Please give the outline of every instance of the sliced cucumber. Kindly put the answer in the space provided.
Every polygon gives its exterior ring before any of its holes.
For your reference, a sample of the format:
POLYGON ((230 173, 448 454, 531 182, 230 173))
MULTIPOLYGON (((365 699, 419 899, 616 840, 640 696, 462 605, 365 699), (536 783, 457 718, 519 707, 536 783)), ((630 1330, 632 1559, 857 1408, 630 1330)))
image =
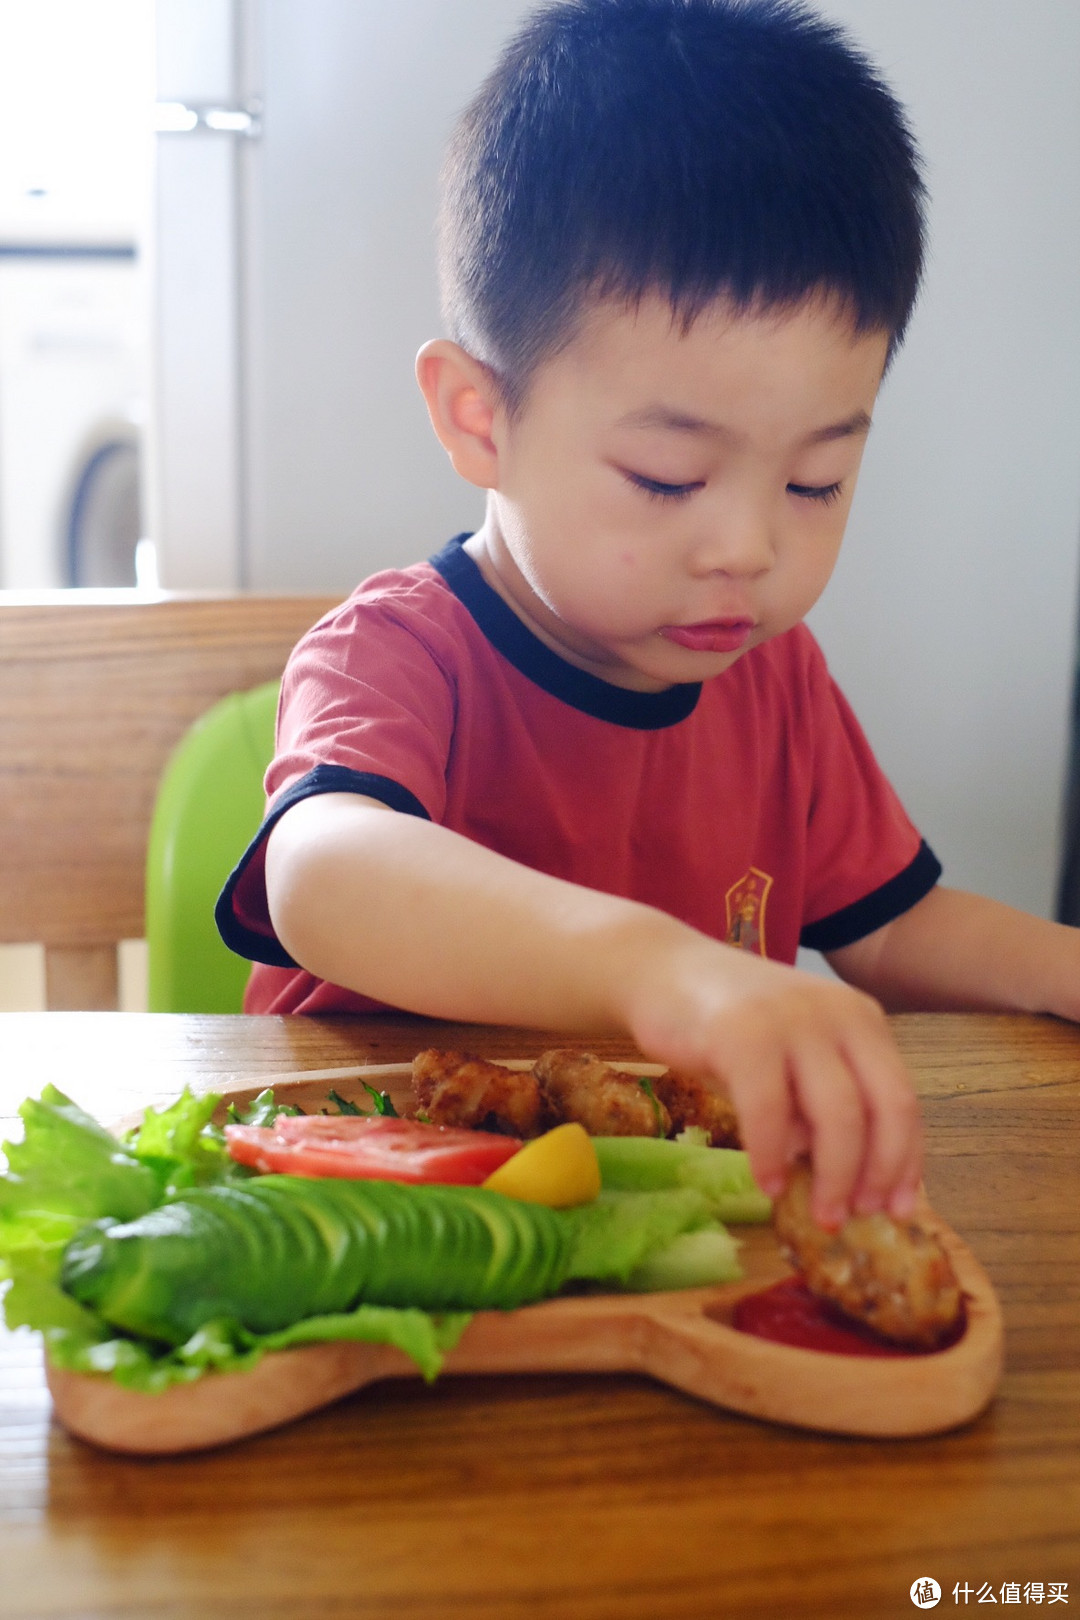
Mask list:
POLYGON ((188 1192, 144 1216, 124 1223, 104 1221, 85 1229, 66 1248, 60 1281, 67 1292, 118 1328, 179 1345, 207 1321, 227 1317, 256 1332, 272 1332, 311 1316, 350 1310, 360 1303, 416 1307, 430 1311, 510 1308, 554 1294, 566 1277, 572 1232, 558 1212, 475 1188, 442 1186, 408 1187, 389 1182, 318 1179, 268 1175, 240 1184, 221 1184, 188 1192))

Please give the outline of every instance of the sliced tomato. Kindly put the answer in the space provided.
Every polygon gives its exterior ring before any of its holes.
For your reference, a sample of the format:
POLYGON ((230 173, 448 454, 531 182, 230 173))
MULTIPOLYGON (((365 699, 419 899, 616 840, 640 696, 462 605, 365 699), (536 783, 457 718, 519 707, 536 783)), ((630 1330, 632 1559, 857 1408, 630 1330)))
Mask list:
POLYGON ((418 1121, 382 1116, 280 1116, 271 1127, 228 1125, 224 1128, 229 1151, 234 1160, 261 1171, 321 1177, 398 1180, 403 1182, 478 1185, 522 1147, 518 1139, 487 1132, 436 1126, 418 1121))

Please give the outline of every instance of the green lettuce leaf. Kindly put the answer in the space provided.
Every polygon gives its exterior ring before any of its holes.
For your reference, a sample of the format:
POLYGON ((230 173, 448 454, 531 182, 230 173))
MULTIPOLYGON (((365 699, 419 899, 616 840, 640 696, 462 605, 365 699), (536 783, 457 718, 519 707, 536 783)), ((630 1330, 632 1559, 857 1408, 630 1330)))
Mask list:
POLYGON ((455 1312, 436 1315, 417 1309, 360 1304, 353 1312, 307 1319, 274 1334, 245 1336, 260 1353, 319 1341, 344 1339, 395 1345, 414 1360, 427 1381, 431 1381, 439 1372, 444 1354, 455 1346, 472 1317, 471 1312, 455 1312))
POLYGON ((155 1206, 162 1196, 161 1181, 153 1169, 53 1086, 46 1087, 39 1100, 27 1099, 18 1110, 26 1128, 23 1142, 5 1144, 9 1170, 0 1179, 0 1257, 4 1251, 4 1228, 18 1224, 22 1217, 36 1213, 79 1218, 84 1222, 110 1213, 120 1219, 133 1219, 155 1206))
POLYGON ((280 1115, 298 1116, 304 1112, 296 1105, 280 1104, 276 1101, 273 1088, 265 1088, 244 1108, 240 1108, 234 1103, 228 1104, 227 1117, 230 1123, 264 1126, 272 1125, 275 1119, 280 1115))
POLYGON ((223 1131, 211 1124, 211 1117, 222 1099, 212 1092, 198 1097, 186 1089, 175 1103, 160 1111, 151 1107, 146 1109, 141 1123, 129 1136, 126 1144, 137 1159, 155 1172, 165 1196, 183 1188, 234 1176, 238 1167, 228 1152, 223 1131))
POLYGON ((56 1255, 46 1250, 27 1247, 10 1262, 8 1268, 11 1280, 3 1301, 5 1322, 10 1329, 23 1327, 42 1332, 54 1329, 92 1338, 98 1335, 105 1326, 95 1314, 78 1303, 60 1288, 57 1273, 58 1267, 56 1255))
POLYGON ((427 1382, 436 1378, 446 1353, 457 1342, 472 1316, 468 1313, 448 1313, 439 1317, 418 1310, 362 1305, 350 1313, 307 1319, 277 1333, 261 1335, 250 1332, 234 1321, 219 1319, 203 1325, 185 1344, 168 1349, 137 1337, 117 1333, 87 1311, 83 1315, 91 1321, 65 1320, 43 1328, 48 1357, 54 1366, 70 1371, 111 1375, 123 1387, 147 1393, 157 1393, 177 1384, 191 1382, 210 1372, 237 1372, 251 1369, 265 1353, 324 1341, 348 1340, 395 1345, 414 1361, 427 1382))

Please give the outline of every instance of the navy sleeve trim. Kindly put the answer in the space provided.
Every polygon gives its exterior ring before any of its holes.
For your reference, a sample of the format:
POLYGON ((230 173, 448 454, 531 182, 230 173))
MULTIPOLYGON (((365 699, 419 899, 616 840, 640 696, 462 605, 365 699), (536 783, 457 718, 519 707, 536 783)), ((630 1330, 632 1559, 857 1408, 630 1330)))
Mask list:
POLYGON ((876 890, 837 912, 803 928, 800 937, 800 945, 823 952, 839 949, 868 935, 910 909, 934 887, 942 875, 942 865, 924 840, 915 857, 907 867, 876 890))
POLYGON ((215 921, 224 943, 234 952, 253 961, 292 969, 299 966, 274 936, 248 927, 236 917, 233 901, 237 888, 254 859, 260 855, 269 832, 285 812, 304 798, 327 793, 353 793, 376 799, 397 811, 430 820, 430 815, 416 796, 401 784, 388 777, 330 764, 320 764, 293 784, 277 801, 227 880, 215 906, 215 921))

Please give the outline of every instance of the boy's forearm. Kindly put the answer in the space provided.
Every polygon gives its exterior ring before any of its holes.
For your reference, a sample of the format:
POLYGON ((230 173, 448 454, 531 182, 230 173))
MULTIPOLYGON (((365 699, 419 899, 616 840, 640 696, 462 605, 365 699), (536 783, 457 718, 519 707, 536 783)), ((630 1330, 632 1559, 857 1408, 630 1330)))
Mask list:
POLYGON ((292 956, 317 976, 409 1010, 462 1021, 506 1023, 593 1033, 626 1029, 623 987, 641 942, 653 934, 684 931, 679 924, 648 907, 580 887, 523 866, 437 825, 390 811, 354 795, 326 795, 300 802, 272 830, 267 851, 267 890, 274 930, 292 956))
POLYGON ((871 993, 890 1011, 920 1010, 1015 1011, 1053 1014, 1080 1021, 1080 931, 1041 919, 986 898, 938 886, 912 908, 872 936, 828 955, 830 962, 843 979, 871 993))

